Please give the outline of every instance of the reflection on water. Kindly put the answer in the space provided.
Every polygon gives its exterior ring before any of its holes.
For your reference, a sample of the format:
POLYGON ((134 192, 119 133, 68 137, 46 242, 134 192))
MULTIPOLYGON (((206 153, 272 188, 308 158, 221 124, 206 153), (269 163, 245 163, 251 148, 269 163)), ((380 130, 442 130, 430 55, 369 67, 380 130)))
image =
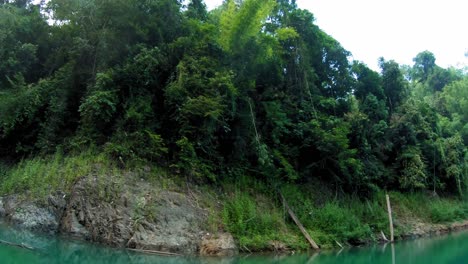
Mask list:
POLYGON ((468 263, 468 231, 461 233, 457 233, 446 236, 420 239, 396 243, 395 245, 391 244, 379 245, 363 248, 356 248, 350 249, 337 253, 330 252, 326 253, 322 253, 314 260, 313 264, 334 264, 338 263, 342 264, 361 263, 395 263, 399 264, 412 263, 417 264, 438 263, 464 264, 468 263))
POLYGON ((287 264, 291 263, 336 264, 376 264, 383 263, 387 264, 394 263, 400 264, 409 263, 417 264, 436 263, 463 264, 468 263, 468 232, 464 232, 441 237, 430 238, 385 245, 375 245, 370 247, 345 249, 338 251, 325 251, 318 253, 303 254, 290 256, 248 255, 231 258, 206 258, 184 257, 163 257, 143 254, 93 245, 82 242, 72 241, 54 237, 40 236, 27 232, 15 230, 0 224, 0 239, 18 243, 25 243, 38 249, 34 251, 0 244, 0 264, 20 264, 29 263, 48 264, 63 263, 76 264, 80 263, 93 264, 138 264, 161 263, 176 264, 195 263, 206 264, 217 263, 226 264, 283 263, 287 264))

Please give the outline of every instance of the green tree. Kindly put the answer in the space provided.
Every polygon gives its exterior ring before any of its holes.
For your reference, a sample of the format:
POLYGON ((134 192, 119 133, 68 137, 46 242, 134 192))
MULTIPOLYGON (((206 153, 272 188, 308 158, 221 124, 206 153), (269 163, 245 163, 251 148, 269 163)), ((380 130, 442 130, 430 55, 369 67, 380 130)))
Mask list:
POLYGON ((414 63, 413 69, 414 73, 413 74, 416 79, 416 80, 420 81, 425 82, 435 69, 436 65, 435 63, 436 59, 433 53, 428 51, 424 51, 420 53, 413 59, 414 63))
POLYGON ((407 84, 401 71, 398 64, 394 61, 386 61, 381 57, 378 62, 382 72, 382 80, 383 88, 390 114, 394 112, 395 110, 401 103, 407 95, 407 84))

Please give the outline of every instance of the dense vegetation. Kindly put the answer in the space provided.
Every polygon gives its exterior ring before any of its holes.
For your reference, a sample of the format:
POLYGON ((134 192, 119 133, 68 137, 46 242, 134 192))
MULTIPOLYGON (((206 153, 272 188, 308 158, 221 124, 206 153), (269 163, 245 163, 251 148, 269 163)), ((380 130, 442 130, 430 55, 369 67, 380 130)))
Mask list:
MULTIPOLYGON (((331 190, 365 199, 385 191, 425 191, 462 197, 466 195, 468 184, 468 77, 466 69, 440 68, 432 52, 424 51, 416 55, 413 66, 400 66, 395 61, 379 59, 380 72, 374 71, 361 62, 350 60, 350 52, 314 24, 314 15, 297 7, 294 0, 226 0, 222 6, 209 12, 201 0, 191 0, 186 5, 177 0, 51 0, 36 6, 27 0, 2 0, 0 5, 0 176, 3 193, 21 190, 32 184, 72 182, 67 175, 82 164, 69 158, 70 167, 56 167, 56 172, 40 165, 41 157, 54 153, 55 157, 92 150, 115 161, 115 165, 124 168, 146 164, 162 167, 191 181, 208 184, 237 181, 246 175, 270 186, 296 186, 313 182, 325 183, 331 190), (24 159, 18 166, 39 166, 46 180, 26 178, 7 172, 8 168, 24 159)), ((346 211, 332 203, 321 209, 326 220, 330 214, 349 219, 346 211)), ((240 194, 239 204, 228 204, 223 216, 231 218, 237 205, 249 209, 253 202, 240 194)), ((353 236, 348 229, 341 236, 353 236)))

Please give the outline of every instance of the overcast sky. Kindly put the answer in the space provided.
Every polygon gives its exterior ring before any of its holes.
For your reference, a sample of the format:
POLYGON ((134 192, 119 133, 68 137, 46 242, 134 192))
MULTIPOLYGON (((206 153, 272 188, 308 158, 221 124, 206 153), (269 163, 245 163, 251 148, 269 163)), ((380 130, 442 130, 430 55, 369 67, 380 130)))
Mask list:
MULTIPOLYGON (((380 56, 388 60, 393 59, 399 63, 413 65, 412 59, 421 51, 428 50, 435 54, 437 64, 443 67, 468 65, 468 58, 464 57, 468 49, 468 0, 328 0, 297 0, 299 7, 310 10, 314 15, 318 26, 341 43, 343 47, 353 53, 353 58, 364 62, 373 69, 377 69, 377 61, 380 56)), ((207 7, 211 9, 221 4, 223 0, 205 0, 207 7)))

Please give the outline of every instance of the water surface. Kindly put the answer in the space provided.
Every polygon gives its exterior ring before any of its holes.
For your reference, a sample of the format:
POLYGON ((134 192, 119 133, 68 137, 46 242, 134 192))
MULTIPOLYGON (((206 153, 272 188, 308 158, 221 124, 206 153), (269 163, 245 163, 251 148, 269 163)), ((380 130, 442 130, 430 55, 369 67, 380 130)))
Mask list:
POLYGON ((7 264, 60 264, 64 263, 71 264, 140 264, 167 263, 171 264, 206 263, 224 263, 228 264, 235 263, 251 264, 260 263, 280 263, 347 264, 377 264, 382 263, 391 264, 395 263, 402 264, 406 263, 417 264, 437 263, 458 264, 468 264, 468 232, 462 232, 439 237, 427 238, 397 243, 393 245, 377 245, 368 247, 347 249, 339 251, 333 251, 305 254, 295 254, 291 256, 257 255, 246 255, 233 258, 207 258, 185 257, 165 257, 141 254, 124 250, 115 249, 97 245, 56 237, 36 235, 29 232, 19 231, 0 223, 0 239, 17 243, 24 243, 38 249, 33 251, 22 248, 0 244, 0 264, 7 264))

